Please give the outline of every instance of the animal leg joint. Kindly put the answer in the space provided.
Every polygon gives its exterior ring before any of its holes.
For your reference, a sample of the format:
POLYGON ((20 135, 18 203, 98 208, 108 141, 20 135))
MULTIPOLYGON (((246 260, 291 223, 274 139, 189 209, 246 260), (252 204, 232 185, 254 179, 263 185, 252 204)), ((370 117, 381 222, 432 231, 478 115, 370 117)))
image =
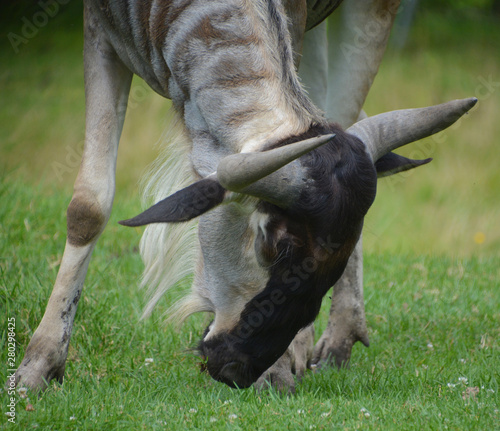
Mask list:
POLYGON ((75 193, 73 198, 69 205, 67 212, 67 217, 68 239, 69 243, 74 246, 84 246, 96 239, 102 231, 106 223, 106 214, 102 211, 101 207, 96 199, 89 199, 88 196, 84 196, 75 193))

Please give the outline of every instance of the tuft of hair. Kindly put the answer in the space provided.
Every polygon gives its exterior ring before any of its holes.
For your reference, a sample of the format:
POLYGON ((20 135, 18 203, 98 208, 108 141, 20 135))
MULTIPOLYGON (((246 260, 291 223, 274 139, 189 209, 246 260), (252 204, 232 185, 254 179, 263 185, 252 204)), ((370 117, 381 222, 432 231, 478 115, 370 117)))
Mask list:
MULTIPOLYGON (((141 283, 141 288, 145 288, 148 301, 141 318, 145 318, 149 316, 155 306, 164 294, 173 287, 180 288, 181 281, 193 273, 197 250, 197 221, 193 220, 185 223, 161 223, 148 225, 145 230, 140 242, 140 251, 145 267, 141 283)), ((161 200, 192 183, 194 176, 188 155, 191 147, 183 125, 178 115, 174 115, 171 126, 164 133, 160 141, 163 147, 159 156, 151 165, 148 173, 142 183, 143 195, 143 206, 148 206, 161 200)), ((194 293, 185 290, 180 291, 180 298, 178 302, 166 310, 167 321, 174 320, 180 322, 195 312, 202 310, 202 300, 194 293)))

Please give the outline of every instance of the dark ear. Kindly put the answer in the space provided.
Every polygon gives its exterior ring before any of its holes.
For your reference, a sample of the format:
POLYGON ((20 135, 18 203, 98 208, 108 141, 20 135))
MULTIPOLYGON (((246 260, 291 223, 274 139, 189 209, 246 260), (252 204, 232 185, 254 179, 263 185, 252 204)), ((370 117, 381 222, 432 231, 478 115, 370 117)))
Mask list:
POLYGON ((431 158, 420 160, 416 160, 410 159, 394 153, 393 152, 389 152, 376 161, 375 166, 377 173, 377 177, 379 178, 392 175, 401 172, 415 168, 428 163, 433 160, 431 158))
POLYGON ((223 201, 226 190, 222 187, 214 177, 208 177, 197 182, 177 192, 154 205, 142 213, 131 219, 118 222, 125 226, 135 227, 155 223, 182 222, 190 220, 202 214, 218 205, 223 201))

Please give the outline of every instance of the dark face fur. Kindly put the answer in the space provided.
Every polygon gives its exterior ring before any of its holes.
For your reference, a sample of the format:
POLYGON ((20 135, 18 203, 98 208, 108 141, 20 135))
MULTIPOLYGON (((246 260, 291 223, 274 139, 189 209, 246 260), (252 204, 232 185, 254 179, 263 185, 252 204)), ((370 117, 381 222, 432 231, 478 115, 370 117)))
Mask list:
MULTIPOLYGON (((270 267, 270 277, 265 288, 246 305, 240 316, 238 324, 230 331, 218 334, 199 344, 201 354, 206 360, 206 367, 212 377, 231 386, 248 387, 283 354, 299 330, 314 321, 320 309, 322 298, 341 276, 360 235, 364 217, 375 197, 377 180, 375 168, 361 142, 334 126, 315 126, 306 134, 293 139, 297 140, 328 133, 337 133, 331 142, 301 158, 302 164, 307 167, 313 183, 290 208, 282 209, 268 203, 260 202, 256 210, 269 216, 265 235, 257 236, 255 243, 256 254, 262 265, 270 267)), ((279 144, 285 145, 291 142, 287 141, 279 144)))

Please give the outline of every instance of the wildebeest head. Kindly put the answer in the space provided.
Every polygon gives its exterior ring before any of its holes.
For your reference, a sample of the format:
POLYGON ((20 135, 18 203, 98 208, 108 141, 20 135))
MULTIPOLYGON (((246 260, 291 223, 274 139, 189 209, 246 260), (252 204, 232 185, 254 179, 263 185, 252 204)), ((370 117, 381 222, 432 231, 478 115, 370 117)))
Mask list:
POLYGON ((428 108, 392 112, 372 117, 355 124, 345 132, 333 124, 314 125, 305 134, 270 144, 262 152, 229 156, 220 162, 217 172, 158 203, 138 216, 121 224, 136 226, 150 223, 181 222, 200 216, 199 231, 202 259, 195 281, 196 288, 205 295, 215 315, 199 346, 211 376, 231 386, 248 387, 283 354, 298 331, 313 321, 318 314, 323 296, 340 277, 359 238, 364 218, 375 197, 377 177, 417 167, 431 160, 414 161, 392 153, 393 149, 435 133, 449 126, 476 103, 476 99, 466 99, 428 108))

